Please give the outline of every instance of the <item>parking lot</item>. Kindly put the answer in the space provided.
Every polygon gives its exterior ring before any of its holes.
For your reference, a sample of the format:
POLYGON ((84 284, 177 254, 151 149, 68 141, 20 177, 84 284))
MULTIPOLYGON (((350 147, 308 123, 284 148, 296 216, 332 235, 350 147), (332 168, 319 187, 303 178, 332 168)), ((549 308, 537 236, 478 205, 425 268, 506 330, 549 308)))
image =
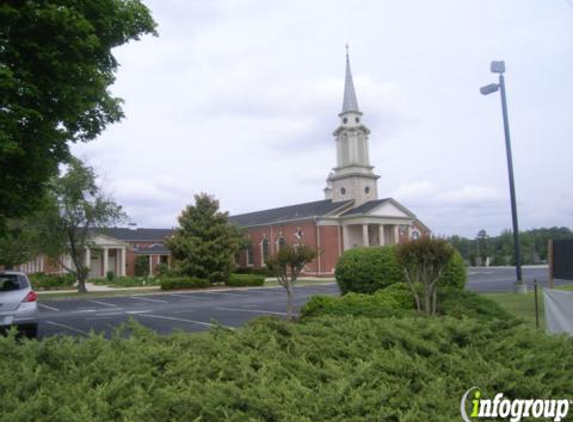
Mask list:
MULTIPOLYGON (((228 327, 238 327, 254 317, 267 315, 286 317, 286 293, 282 287, 233 290, 219 290, 129 295, 118 297, 91 299, 67 299, 40 301, 40 319, 39 334, 40 338, 56 334, 87 335, 92 331, 110 336, 115 327, 131 318, 156 331, 165 334, 177 329, 192 332, 208 329, 218 324, 228 327)), ((295 292, 295 308, 297 313, 310 296, 317 294, 338 295, 338 287, 333 283, 328 285, 305 286, 298 287, 295 292)))

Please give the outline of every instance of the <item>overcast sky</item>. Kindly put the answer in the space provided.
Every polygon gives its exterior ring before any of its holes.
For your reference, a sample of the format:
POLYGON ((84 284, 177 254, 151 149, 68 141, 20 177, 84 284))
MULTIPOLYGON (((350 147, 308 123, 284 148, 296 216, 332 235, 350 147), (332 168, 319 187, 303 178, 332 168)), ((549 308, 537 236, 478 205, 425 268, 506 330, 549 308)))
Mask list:
POLYGON ((352 69, 363 120, 370 129, 370 157, 379 179, 379 197, 392 197, 408 207, 437 234, 475 236, 481 228, 494 235, 511 226, 508 180, 499 94, 480 96, 479 87, 498 80, 489 70, 490 60, 505 60, 507 85, 520 229, 558 225, 573 226, 573 0, 414 0, 392 1, 272 0, 145 0, 159 26, 157 39, 149 36, 114 51, 121 65, 111 92, 124 99, 125 120, 109 128, 97 141, 74 147, 74 153, 96 167, 106 186, 139 227, 172 227, 184 206, 193 202, 194 193, 208 192, 220 200, 221 208, 235 214, 323 199, 325 180, 336 160, 333 132, 339 122, 344 85, 345 43, 349 43, 352 69))

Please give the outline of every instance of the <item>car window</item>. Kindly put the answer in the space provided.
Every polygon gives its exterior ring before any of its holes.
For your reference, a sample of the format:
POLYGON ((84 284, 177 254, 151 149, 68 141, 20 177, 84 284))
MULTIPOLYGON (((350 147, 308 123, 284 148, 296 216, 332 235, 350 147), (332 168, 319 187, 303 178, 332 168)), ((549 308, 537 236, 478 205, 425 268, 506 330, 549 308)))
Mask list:
POLYGON ((24 278, 17 275, 9 274, 4 274, 0 276, 0 292, 4 292, 18 290, 22 288, 27 288, 25 279, 20 280, 24 278))

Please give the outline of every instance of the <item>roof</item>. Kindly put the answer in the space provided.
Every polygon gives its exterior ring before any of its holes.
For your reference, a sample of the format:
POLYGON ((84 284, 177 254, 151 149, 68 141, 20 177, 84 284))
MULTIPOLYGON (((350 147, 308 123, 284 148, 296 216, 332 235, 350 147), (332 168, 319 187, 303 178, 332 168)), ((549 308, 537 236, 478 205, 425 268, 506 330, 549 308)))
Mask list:
POLYGON ((351 71, 349 57, 347 52, 346 59, 346 71, 345 78, 344 97, 343 102, 342 113, 350 112, 351 111, 355 112, 359 112, 359 109, 355 90, 351 71))
POLYGON ((369 201, 355 208, 349 210, 343 213, 342 216, 365 215, 385 203, 390 203, 397 208, 406 214, 415 219, 415 215, 409 210, 398 202, 392 198, 385 198, 381 199, 369 201))
POLYGON ((388 198, 383 198, 385 199, 381 199, 369 201, 364 203, 359 206, 348 211, 342 214, 342 216, 357 215, 365 214, 387 201, 390 199, 388 198))
POLYGON ((345 207, 353 203, 353 200, 334 202, 330 199, 317 201, 289 206, 254 212, 229 217, 229 221, 241 226, 250 226, 270 224, 275 223, 279 223, 284 221, 326 216, 331 214, 335 211, 345 207))
POLYGON ((150 246, 136 249, 135 252, 136 255, 167 255, 171 254, 171 252, 164 244, 160 243, 158 243, 150 246))
POLYGON ((142 228, 133 229, 127 228, 119 228, 115 227, 113 228, 109 228, 102 230, 102 234, 112 237, 119 240, 128 241, 156 241, 160 242, 174 233, 174 229, 164 229, 142 228))

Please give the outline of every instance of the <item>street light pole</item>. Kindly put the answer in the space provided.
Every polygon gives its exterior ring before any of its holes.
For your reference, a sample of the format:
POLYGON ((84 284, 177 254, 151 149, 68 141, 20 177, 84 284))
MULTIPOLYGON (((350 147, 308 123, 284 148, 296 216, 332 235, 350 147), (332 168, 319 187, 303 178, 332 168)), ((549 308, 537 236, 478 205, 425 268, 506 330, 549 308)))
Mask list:
POLYGON ((505 68, 505 63, 502 61, 495 61, 491 63, 491 72, 499 74, 499 84, 491 84, 481 88, 481 94, 487 95, 500 90, 502 107, 505 141, 510 190, 513 232, 514 249, 516 264, 516 276, 517 280, 515 286, 517 292, 526 292, 527 286, 523 283, 521 265, 521 258, 519 236, 518 222, 516 200, 515 185, 513 167, 508 114, 504 76, 505 68))
POLYGON ((512 217, 515 258, 516 260, 516 270, 517 284, 523 284, 521 264, 521 259, 517 211, 515 186, 510 135, 509 124, 507 106, 505 84, 503 73, 499 73, 499 78, 500 94, 501 98, 504 128, 506 150, 509 179, 512 217))

